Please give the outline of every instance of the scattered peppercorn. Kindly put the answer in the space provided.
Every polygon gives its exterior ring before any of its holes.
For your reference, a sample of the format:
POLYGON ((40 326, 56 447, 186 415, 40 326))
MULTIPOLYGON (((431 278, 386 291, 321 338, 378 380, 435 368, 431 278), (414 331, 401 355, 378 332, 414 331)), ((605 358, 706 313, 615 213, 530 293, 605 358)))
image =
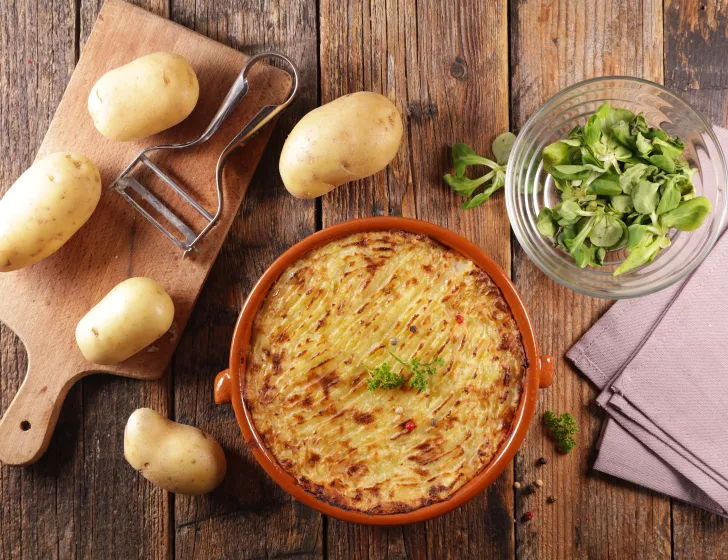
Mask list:
POLYGON ((433 427, 436 426, 437 422, 438 421, 434 418, 433 417, 430 421, 430 425, 433 427))
POLYGON ((524 522, 527 522, 532 520, 533 518, 533 513, 529 511, 525 513, 524 514, 522 518, 524 522))
POLYGON ((514 488, 516 489, 520 489, 521 487, 521 483, 517 481, 514 484, 514 488))
POLYGON ((416 425, 413 421, 409 420, 405 425, 405 429, 409 432, 413 431, 415 429, 416 425))
POLYGON ((530 494, 534 493, 537 491, 537 487, 535 483, 531 483, 526 487, 526 491, 530 494))
POLYGON ((552 495, 550 496, 548 496, 548 498, 546 500, 547 503, 552 504, 556 501, 556 497, 552 495))
POLYGON ((460 314, 458 313, 456 316, 456 321, 458 324, 462 324, 464 321, 464 317, 460 314))
POLYGON ((398 343, 398 339, 396 338, 391 338, 390 343, 392 345, 397 345, 398 343))
POLYGON ((411 325, 409 329, 412 333, 416 333, 417 331, 417 327, 415 325, 411 325))
POLYGON ((540 488, 541 487, 544 485, 543 481, 540 479, 539 479, 535 481, 536 486, 540 488))
POLYGON ((547 464, 548 462, 545 457, 541 457, 537 460, 536 464, 539 466, 543 466, 547 464))
POLYGON ((400 406, 395 409, 395 413, 398 415, 400 415, 402 414, 404 410, 403 407, 400 406))

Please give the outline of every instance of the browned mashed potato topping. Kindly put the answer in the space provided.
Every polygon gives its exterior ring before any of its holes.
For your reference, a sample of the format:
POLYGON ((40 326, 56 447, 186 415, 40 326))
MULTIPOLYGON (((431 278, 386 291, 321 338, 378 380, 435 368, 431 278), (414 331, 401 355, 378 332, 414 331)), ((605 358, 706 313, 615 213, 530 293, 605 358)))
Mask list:
POLYGON ((317 497, 339 507, 380 514, 405 512, 447 499, 490 462, 509 433, 520 400, 527 363, 518 327, 501 293, 489 276, 471 261, 425 236, 396 231, 351 234, 310 252, 286 269, 271 289, 255 319, 244 381, 244 398, 260 436, 281 467, 317 497), (426 363, 439 355, 445 362, 429 380, 426 391, 419 392, 405 383, 398 389, 367 390, 368 368, 372 369, 388 360, 394 371, 412 375, 393 360, 389 350, 406 361, 414 356, 426 363))

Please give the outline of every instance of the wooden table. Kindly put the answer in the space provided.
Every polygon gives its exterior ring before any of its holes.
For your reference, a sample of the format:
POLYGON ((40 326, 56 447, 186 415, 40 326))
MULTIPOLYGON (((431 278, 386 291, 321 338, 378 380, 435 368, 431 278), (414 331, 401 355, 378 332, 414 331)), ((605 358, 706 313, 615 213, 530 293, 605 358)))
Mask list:
MULTIPOLYGON (((141 6, 249 53, 271 47, 298 60, 303 74, 303 93, 296 106, 281 120, 166 376, 152 383, 100 376, 85 379, 70 392, 48 454, 30 469, 0 468, 0 559, 61 558, 455 558, 728 558, 728 521, 589 469, 603 415, 593 403, 596 391, 563 360, 564 353, 610 304, 569 292, 546 278, 525 256, 510 234, 502 193, 477 210, 465 212, 440 178, 448 168, 448 145, 461 140, 486 153, 494 136, 510 128, 518 130, 545 99, 568 85, 590 77, 615 74, 638 76, 662 83, 686 97, 713 123, 728 125, 728 1, 666 0, 471 0, 457 3, 443 0, 287 0, 283 1, 145 0, 141 6), (572 411, 581 426, 578 448, 569 456, 557 456, 537 421, 514 462, 493 486, 466 506, 429 523, 389 529, 356 526, 326 518, 292 500, 267 477, 244 447, 231 408, 214 406, 212 399, 212 376, 226 365, 233 325, 246 294, 260 274, 284 249, 316 230, 354 217, 388 214, 414 216, 454 229, 480 245, 512 274, 534 318, 543 349, 558 358, 555 384, 542 394, 540 410, 572 411), (287 194, 277 173, 277 157, 287 132, 305 112, 342 94, 363 89, 381 92, 394 100, 407 120, 403 146, 393 164, 383 173, 340 189, 316 201, 300 202, 287 194), (222 488, 210 495, 193 498, 166 494, 139 477, 123 459, 123 428, 131 410, 148 405, 180 422, 196 425, 220 438, 229 457, 229 474, 222 488), (541 477, 546 486, 532 497, 513 492, 513 480, 529 481, 541 477), (539 470, 534 463, 542 455, 550 462, 539 470), (534 513, 531 523, 519 521, 526 510, 534 513), (551 506, 544 502, 550 493, 558 498, 551 506)), ((102 2, 98 0, 0 2, 0 193, 5 191, 33 159, 102 2)), ((24 350, 11 331, 0 328, 0 413, 6 409, 27 368, 24 350)))

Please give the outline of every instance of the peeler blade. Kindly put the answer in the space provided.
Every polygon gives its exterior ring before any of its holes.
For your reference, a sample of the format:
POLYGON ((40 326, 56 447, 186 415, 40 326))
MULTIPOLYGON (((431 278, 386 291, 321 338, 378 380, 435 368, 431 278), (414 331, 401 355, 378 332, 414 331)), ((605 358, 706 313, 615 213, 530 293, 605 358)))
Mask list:
POLYGON ((181 248, 187 250, 195 239, 197 234, 189 227, 163 203, 138 181, 132 177, 127 176, 121 178, 114 184, 113 188, 145 217, 150 221, 161 231, 181 248), (184 241, 182 241, 172 234, 159 220, 127 193, 127 189, 131 189, 167 220, 176 230, 182 234, 184 241))

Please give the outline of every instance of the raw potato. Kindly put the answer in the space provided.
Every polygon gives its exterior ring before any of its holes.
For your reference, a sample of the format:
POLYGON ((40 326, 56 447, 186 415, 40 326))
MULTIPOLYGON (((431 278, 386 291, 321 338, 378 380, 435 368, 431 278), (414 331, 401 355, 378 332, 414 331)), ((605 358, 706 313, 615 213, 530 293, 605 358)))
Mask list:
POLYGON ((389 164, 398 151, 403 133, 402 119, 395 105, 384 96, 371 92, 359 92, 341 97, 312 111, 303 117, 294 128, 284 144, 279 163, 280 174, 287 189, 294 196, 306 199, 318 197, 347 182, 363 178, 378 172, 389 164))
POLYGON ((226 473, 226 459, 220 444, 211 436, 195 427, 176 423, 148 408, 142 408, 137 410, 129 417, 124 434, 124 455, 129 464, 151 482, 170 492, 195 495, 210 492, 220 484, 226 473))
POLYGON ((110 140, 131 141, 158 133, 179 123, 189 116, 198 101, 199 85, 195 72, 184 57, 171 53, 159 52, 141 57, 127 64, 106 73, 94 85, 88 99, 88 109, 99 132, 110 140))
POLYGON ((174 303, 161 285, 149 278, 138 277, 126 280, 116 286, 94 307, 81 320, 76 327, 76 341, 84 356, 90 362, 101 365, 109 365, 118 363, 132 356, 164 335, 171 327, 174 316, 174 303))
POLYGON ((36 162, 20 176, 0 201, 0 272, 9 272, 28 266, 52 254, 70 239, 86 222, 95 210, 101 195, 101 179, 96 166, 83 155, 76 153, 57 152, 36 162))

